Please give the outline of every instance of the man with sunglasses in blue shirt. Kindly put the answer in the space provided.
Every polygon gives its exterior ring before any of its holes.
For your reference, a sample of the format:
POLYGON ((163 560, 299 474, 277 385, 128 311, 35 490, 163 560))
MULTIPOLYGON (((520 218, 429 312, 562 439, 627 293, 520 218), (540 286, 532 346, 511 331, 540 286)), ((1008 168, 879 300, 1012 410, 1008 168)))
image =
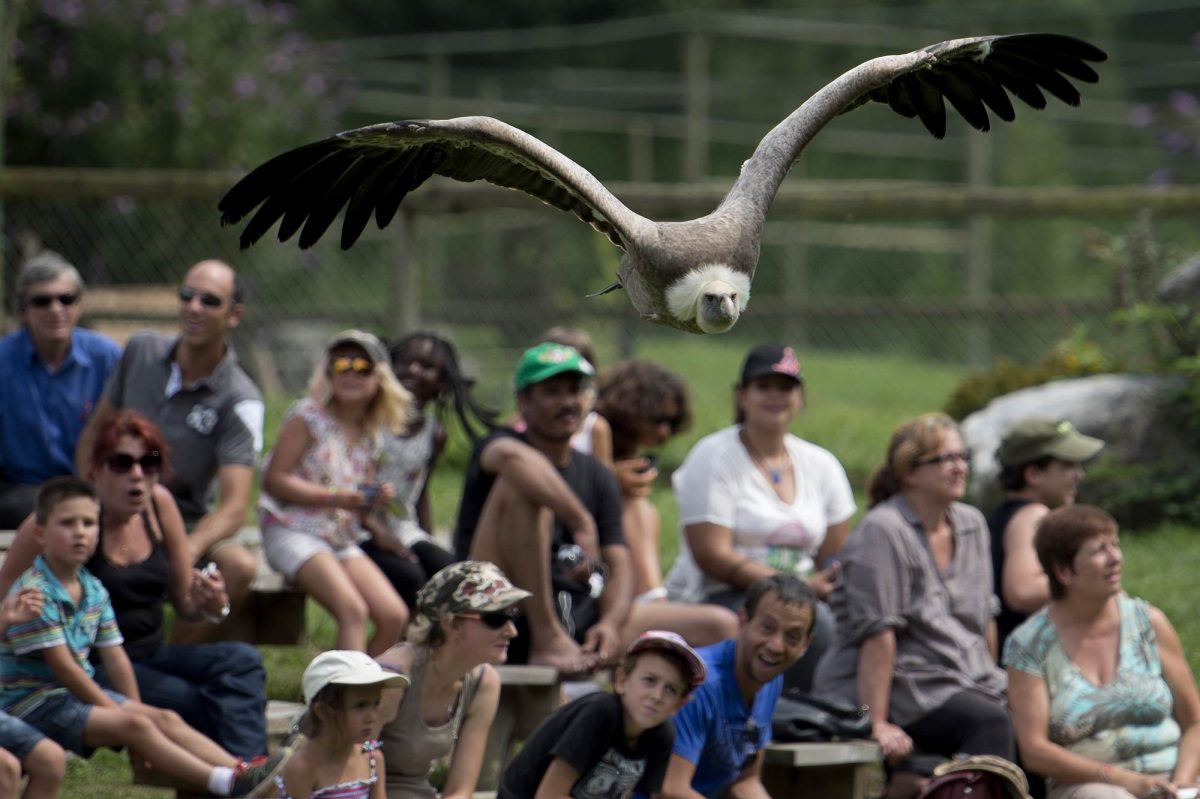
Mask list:
MULTIPOLYGON (((171 448, 170 485, 189 530, 188 541, 194 561, 215 563, 223 575, 233 607, 244 598, 255 575, 257 560, 251 552, 231 540, 242 526, 251 499, 255 470, 263 445, 264 404, 258 388, 240 366, 227 338, 240 323, 245 311, 241 287, 234 269, 223 261, 204 260, 191 267, 179 288, 178 337, 147 331, 133 335, 108 382, 98 408, 76 447, 76 462, 82 475, 94 436, 112 414, 123 408, 135 409, 157 424, 171 448)), ((175 623, 174 643, 204 643, 220 636, 212 624, 175 623)))
POLYGON ((73 473, 75 444, 95 407, 107 378, 121 354, 121 348, 106 336, 77 326, 82 312, 83 281, 77 269, 59 254, 46 250, 30 258, 21 269, 15 289, 21 327, 0 341, 0 443, 0 529, 15 529, 33 509, 37 489, 45 480, 73 473))

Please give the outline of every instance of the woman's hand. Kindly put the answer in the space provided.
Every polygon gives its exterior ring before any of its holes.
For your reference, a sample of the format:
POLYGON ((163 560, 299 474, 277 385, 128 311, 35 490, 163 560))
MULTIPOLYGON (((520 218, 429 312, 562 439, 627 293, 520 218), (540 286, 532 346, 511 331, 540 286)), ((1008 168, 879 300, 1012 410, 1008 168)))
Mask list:
POLYGON ((648 496, 651 492, 653 484, 659 473, 657 468, 653 467, 649 459, 642 457, 616 461, 613 466, 615 474, 623 494, 628 497, 641 497, 648 496))
POLYGON ((1121 775, 1112 781, 1139 799, 1175 799, 1177 795, 1177 788, 1167 778, 1122 770, 1121 775))
POLYGON ((196 610, 208 616, 221 616, 229 601, 226 586, 220 571, 213 563, 203 570, 197 569, 192 570, 193 579, 190 588, 190 598, 196 610))
POLYGON ((898 726, 886 721, 880 722, 876 721, 872 727, 871 738, 879 743, 884 758, 893 763, 898 762, 911 753, 913 746, 912 740, 905 731, 898 726))
POLYGON ((840 562, 834 561, 829 567, 822 571, 818 571, 813 573, 809 580, 810 586, 819 599, 823 600, 827 600, 836 582, 837 578, 840 573, 840 562))

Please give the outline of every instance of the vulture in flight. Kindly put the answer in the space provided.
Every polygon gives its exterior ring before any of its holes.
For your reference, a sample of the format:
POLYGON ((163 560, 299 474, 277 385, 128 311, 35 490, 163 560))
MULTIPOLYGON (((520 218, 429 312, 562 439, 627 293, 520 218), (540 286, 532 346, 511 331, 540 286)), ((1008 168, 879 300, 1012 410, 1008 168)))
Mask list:
POLYGON ((345 207, 340 246, 352 247, 372 216, 381 229, 391 221, 404 197, 435 174, 466 182, 480 180, 525 192, 590 224, 623 251, 615 288, 624 288, 641 318, 694 333, 727 332, 746 307, 762 239, 765 215, 783 179, 806 145, 832 118, 872 101, 884 103, 906 118, 918 117, 934 138, 945 137, 947 100, 974 129, 989 131, 989 112, 1008 122, 1016 117, 1009 93, 1037 110, 1046 107, 1045 91, 1071 106, 1080 103, 1080 94, 1069 79, 1093 84, 1099 78, 1088 62, 1104 62, 1107 54, 1087 42, 1061 34, 1029 33, 950 40, 906 54, 878 57, 853 68, 826 85, 766 134, 715 211, 691 221, 659 222, 631 211, 589 172, 553 148, 521 130, 489 117, 399 121, 358 128, 285 152, 257 167, 228 191, 218 204, 223 224, 236 223, 258 208, 240 235, 241 247, 251 246, 279 220, 278 239, 286 241, 299 231, 299 247, 311 247, 345 207))

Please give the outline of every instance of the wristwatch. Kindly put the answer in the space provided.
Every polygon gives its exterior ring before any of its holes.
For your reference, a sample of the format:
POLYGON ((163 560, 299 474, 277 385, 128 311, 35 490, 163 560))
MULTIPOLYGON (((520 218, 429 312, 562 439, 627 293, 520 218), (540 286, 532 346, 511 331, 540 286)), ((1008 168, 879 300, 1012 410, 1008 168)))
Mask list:
POLYGON ((218 624, 225 620, 230 615, 231 609, 229 601, 227 599, 226 601, 220 610, 217 614, 211 614, 206 611, 202 611, 202 615, 209 623, 218 624))

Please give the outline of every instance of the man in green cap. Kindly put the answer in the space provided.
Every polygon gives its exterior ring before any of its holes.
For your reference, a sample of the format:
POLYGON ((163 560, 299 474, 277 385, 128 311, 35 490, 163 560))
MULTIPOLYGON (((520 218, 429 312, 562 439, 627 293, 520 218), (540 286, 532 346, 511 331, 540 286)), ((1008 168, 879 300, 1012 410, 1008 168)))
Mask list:
POLYGON ((620 633, 632 604, 633 583, 628 551, 622 534, 620 489, 612 473, 594 457, 573 450, 569 442, 584 420, 584 392, 595 370, 573 347, 544 342, 524 352, 513 380, 518 411, 527 428, 522 432, 501 428, 477 444, 466 471, 454 541, 457 557, 494 562, 519 586, 533 595, 522 603, 524 622, 517 625, 522 634, 510 648, 509 661, 553 666, 568 674, 579 674, 614 662, 620 653, 620 633))
POLYGON ((1021 420, 1012 426, 1001 441, 996 455, 1001 467, 999 478, 1006 497, 989 518, 995 586, 1001 602, 1001 612, 997 620, 999 653, 1008 634, 1050 599, 1048 579, 1040 566, 1033 544, 1033 537, 1040 520, 1052 510, 1073 503, 1077 487, 1084 475, 1083 463, 1096 455, 1105 446, 1102 440, 1079 433, 1070 422, 1036 417, 1021 420))

